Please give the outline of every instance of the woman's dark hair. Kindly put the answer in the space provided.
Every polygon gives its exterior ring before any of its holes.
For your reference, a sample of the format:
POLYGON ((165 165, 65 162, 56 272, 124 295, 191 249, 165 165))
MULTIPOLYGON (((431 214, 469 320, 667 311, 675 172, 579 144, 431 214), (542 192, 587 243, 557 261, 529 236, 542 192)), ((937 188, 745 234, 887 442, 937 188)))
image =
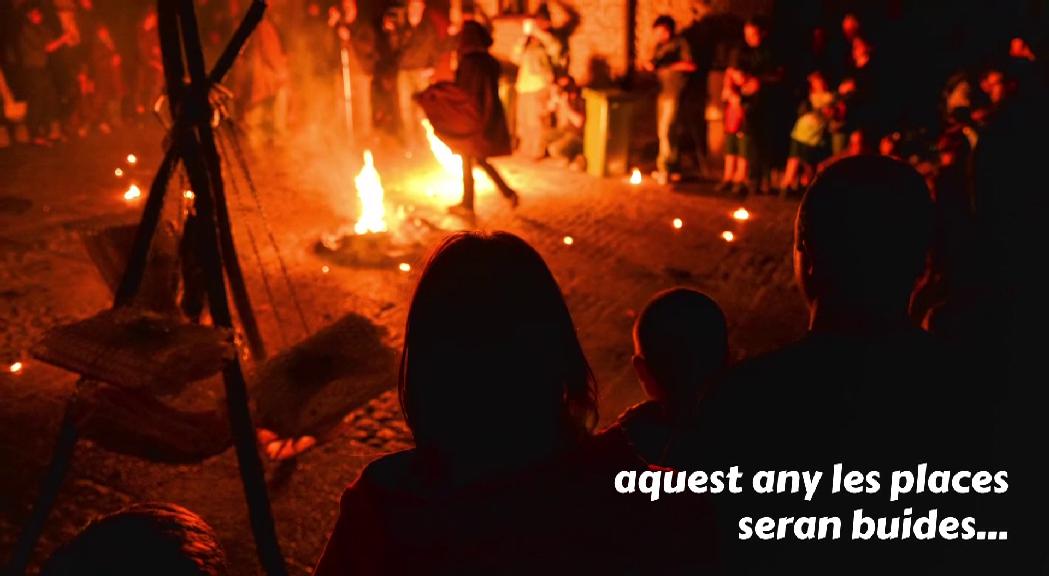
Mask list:
POLYGON ((466 54, 474 52, 485 52, 493 43, 492 36, 486 28, 476 21, 465 21, 460 32, 458 51, 461 54, 466 54))
POLYGON ((577 337, 567 306, 551 272, 535 249, 515 235, 504 232, 462 232, 446 237, 431 255, 420 278, 408 312, 400 371, 399 388, 402 410, 419 448, 445 454, 494 450, 506 455, 536 449, 549 451, 570 447, 587 434, 597 419, 594 378, 577 337))

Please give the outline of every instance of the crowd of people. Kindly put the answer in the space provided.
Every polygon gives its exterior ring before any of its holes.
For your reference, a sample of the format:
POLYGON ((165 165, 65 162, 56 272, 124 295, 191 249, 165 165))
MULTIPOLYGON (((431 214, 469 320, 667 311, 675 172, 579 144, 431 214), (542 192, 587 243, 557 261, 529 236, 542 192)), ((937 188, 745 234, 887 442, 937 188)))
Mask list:
MULTIPOLYGON (((461 232, 445 238, 430 256, 409 302, 399 377, 400 405, 416 446, 372 461, 342 495, 339 515, 314 573, 323 576, 355 574, 533 573, 543 571, 619 574, 655 573, 744 574, 1027 573, 1046 562, 1043 483, 1044 390, 1026 377, 1036 358, 1039 302, 1013 259, 982 269, 980 298, 952 283, 946 300, 956 313, 952 322, 921 325, 914 304, 941 246, 936 242, 937 204, 923 177, 906 162, 881 155, 865 154, 834 160, 815 176, 800 204, 792 252, 796 277, 810 314, 805 337, 778 350, 731 365, 728 333, 730 322, 714 299, 690 287, 656 293, 635 320, 632 364, 647 400, 627 410, 609 427, 597 431, 599 392, 563 294, 541 255, 524 240, 507 232, 461 232), (863 473, 902 470, 990 471, 1009 485, 986 496, 919 492, 896 502, 870 490, 838 495, 823 487, 809 499, 784 491, 773 495, 693 486, 692 471, 731 471, 746 479, 760 470, 828 471, 840 464, 863 473), (843 537, 813 542, 738 538, 740 518, 813 516, 849 518, 857 507, 870 517, 895 519, 880 541, 843 537), (916 516, 931 513, 939 537, 926 540, 894 536, 904 506, 916 516), (1008 541, 986 545, 957 530, 962 516, 1010 533, 1008 541), (617 479, 622 471, 660 472, 655 484, 619 488, 617 479)), ((146 505, 99 520, 56 554, 50 574, 82 574, 77 563, 105 573, 151 573, 162 557, 192 566, 170 574, 224 573, 221 552, 203 520, 175 505, 146 505)), ((997 195, 1033 170, 997 148, 1031 128, 1011 121, 997 126, 990 150, 980 152, 972 182, 979 194, 997 195)), ((1027 253, 991 211, 979 213, 986 246, 1027 253)), ((1002 111, 1048 127, 1046 115, 1030 116, 1023 109, 1002 111)))
MULTIPOLYGON (((418 279, 405 325, 398 392, 415 448, 376 458, 344 492, 337 521, 315 571, 321 576, 356 573, 730 573, 884 574, 888 573, 1021 574, 1045 566, 1044 387, 1039 387, 1047 283, 1039 270, 1044 138, 1049 129, 1046 89, 1029 37, 1019 33, 1002 51, 1001 61, 950 80, 934 124, 922 127, 878 64, 879 49, 855 14, 844 16, 839 42, 818 33, 801 74, 801 109, 793 119, 789 68, 776 62, 767 21, 754 18, 741 27, 742 43, 728 47, 700 33, 692 42, 668 17, 655 20, 657 48, 649 66, 658 79, 659 168, 669 182, 679 163, 677 125, 707 121, 696 114, 695 85, 723 59, 725 73, 722 106, 727 139, 723 184, 736 192, 768 188, 777 146, 785 148, 782 187, 803 186, 790 253, 810 322, 804 338, 770 353, 730 365, 729 319, 714 299, 692 288, 677 288, 655 295, 635 321, 631 362, 647 400, 623 413, 611 427, 596 431, 599 392, 561 289, 539 252, 512 233, 461 232, 448 237, 433 252, 418 279), (859 471, 913 469, 1008 471, 1009 491, 991 496, 918 494, 893 504, 882 494, 818 494, 811 502, 792 495, 685 495, 681 476, 657 501, 642 493, 618 494, 613 483, 619 471, 766 470, 830 470, 837 462, 859 471), (852 516, 853 509, 897 521, 905 507, 954 517, 973 516, 982 530, 1009 530, 1008 542, 984 543, 956 537, 918 540, 742 541, 736 535, 740 517, 852 516)), ((101 564, 130 557, 100 553, 131 532, 150 540, 149 526, 163 525, 164 551, 191 558, 199 573, 222 573, 221 556, 202 520, 179 508, 155 507, 95 525, 57 555, 52 566, 76 574, 78 552, 101 564)), ((572 81, 556 71, 564 62, 563 30, 538 13, 519 49, 517 126, 534 126, 535 116, 566 108, 560 143, 582 126, 572 81)), ((358 28, 355 1, 345 0, 328 14, 316 9, 317 29, 355 48, 343 59, 353 101, 355 133, 368 134, 380 110, 369 103, 383 28, 358 28)), ((496 98, 489 34, 476 19, 455 30, 460 61, 491 106, 483 116, 503 123, 491 131, 509 133, 496 98)), ((62 134, 61 100, 54 74, 29 91, 34 138, 49 139, 55 122, 62 134)), ((71 43, 69 35, 49 31, 46 14, 30 6, 24 20, 37 67, 49 67, 71 43)), ((439 66, 430 49, 402 54, 396 83, 414 94, 439 66)), ((409 4, 406 42, 442 43, 441 28, 423 29, 418 5, 409 4)), ((532 158, 551 152, 548 141, 519 141, 532 158)), ((141 556, 138 573, 150 573, 159 556, 141 556)), ((491 150, 477 149, 471 156, 485 165, 491 150)))
MULTIPOLYGON (((898 22, 870 24, 857 12, 845 11, 838 28, 815 19, 774 31, 774 20, 761 14, 741 22, 715 12, 710 1, 698 0, 692 3, 693 21, 679 34, 674 20, 664 14, 653 22, 655 45, 645 68, 656 73, 659 85, 658 112, 659 151, 656 176, 663 182, 680 178, 678 151, 683 135, 695 145, 698 174, 705 178, 708 114, 696 113, 708 105, 718 109, 723 131, 724 164, 718 189, 727 192, 791 193, 801 190, 822 162, 835 157, 871 152, 907 159, 930 175, 943 168, 943 152, 949 149, 955 161, 963 139, 968 150, 1002 99, 1025 83, 1044 82, 1045 68, 1033 49, 1044 31, 1019 19, 985 35, 999 40, 986 50, 960 47, 951 55, 956 38, 940 39, 941 30, 924 30, 928 38, 914 40, 912 31, 898 22), (720 95, 708 99, 708 80, 714 72, 722 73, 720 95), (807 41, 787 36, 798 32, 810 36, 807 41)), ((947 18, 932 19, 929 26, 946 25, 947 18)))

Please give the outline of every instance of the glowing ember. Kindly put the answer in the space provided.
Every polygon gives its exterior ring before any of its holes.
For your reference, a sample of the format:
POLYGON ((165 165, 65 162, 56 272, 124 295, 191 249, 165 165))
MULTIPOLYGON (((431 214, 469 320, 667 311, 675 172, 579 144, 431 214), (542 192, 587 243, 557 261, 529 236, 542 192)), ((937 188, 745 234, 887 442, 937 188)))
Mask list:
POLYGON ((131 184, 122 197, 127 201, 132 201, 136 200, 140 198, 142 194, 141 190, 136 184, 131 184))
POLYGON ((638 185, 642 183, 642 176, 641 172, 638 168, 634 168, 631 175, 629 180, 630 184, 634 185, 638 185))
POLYGON ((356 235, 381 232, 388 230, 385 220, 384 192, 379 174, 375 168, 373 156, 370 150, 364 150, 364 165, 354 180, 357 193, 362 209, 354 228, 356 235))
POLYGON ((674 218, 672 222, 672 225, 674 229, 679 229, 683 228, 683 220, 680 218, 674 218))
MULTIPOLYGON (((457 202, 461 199, 463 176, 463 162, 461 156, 457 155, 437 136, 431 123, 426 119, 422 119, 421 124, 424 129, 425 135, 432 154, 447 177, 439 182, 426 182, 427 195, 439 197, 442 201, 457 202)), ((474 167, 473 172, 475 184, 475 193, 479 193, 494 190, 494 185, 483 170, 474 167)))
POLYGON ((126 158, 127 163, 130 165, 134 165, 136 164, 138 160, 136 155, 134 154, 128 154, 126 158))
POLYGON ((323 265, 321 269, 322 273, 327 274, 330 272, 330 267, 326 265, 323 265))
POLYGON ((124 173, 123 169, 118 167, 114 171, 114 175, 119 178, 119 177, 123 177, 124 173))
POLYGON ((563 239, 563 243, 570 246, 574 244, 574 238, 571 236, 565 236, 563 239))
POLYGON ((191 190, 185 190, 183 196, 183 197, 188 200, 192 200, 196 197, 195 196, 194 192, 191 190))
POLYGON ((750 219, 750 215, 749 211, 742 207, 740 207, 732 213, 732 217, 736 220, 741 221, 745 221, 750 219))
POLYGON ((411 270, 411 266, 407 263, 402 263, 404 262, 400 263, 398 267, 400 271, 405 272, 410 272, 411 270))
POLYGON ((23 370, 24 366, 22 362, 17 361, 9 365, 9 372, 12 374, 18 374, 23 370))
POLYGON ((732 242, 735 240, 735 236, 733 232, 729 231, 724 231, 721 233, 721 237, 724 241, 728 242, 732 242))

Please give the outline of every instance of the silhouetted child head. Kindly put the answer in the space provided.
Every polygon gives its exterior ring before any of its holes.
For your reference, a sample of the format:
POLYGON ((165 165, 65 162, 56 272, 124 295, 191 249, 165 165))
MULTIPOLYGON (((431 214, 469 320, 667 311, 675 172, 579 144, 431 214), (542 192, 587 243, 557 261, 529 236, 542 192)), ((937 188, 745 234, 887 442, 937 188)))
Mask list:
POLYGON ((799 282, 811 306, 817 302, 866 313, 905 310, 916 282, 924 271, 933 228, 933 211, 930 193, 922 176, 905 162, 890 157, 861 155, 835 161, 819 172, 803 198, 796 220, 794 264, 799 282))
POLYGON ((656 18, 653 24, 653 30, 657 43, 664 43, 669 41, 676 33, 676 22, 670 15, 662 14, 656 18))
POLYGON ((743 35, 745 44, 752 48, 756 48, 762 46, 769 30, 769 21, 765 18, 760 16, 756 16, 746 21, 743 28, 743 35))
POLYGON ((657 294, 645 307, 636 321, 633 333, 635 349, 633 365, 647 395, 652 399, 665 405, 671 411, 689 411, 702 395, 711 378, 723 369, 726 363, 728 349, 726 320, 718 304, 708 296, 698 291, 685 288, 675 288, 657 294))
POLYGON ((136 576, 146 574, 158 576, 219 576, 227 573, 225 555, 212 528, 200 517, 183 507, 167 503, 146 503, 132 506, 94 521, 52 556, 42 573, 46 576, 136 576))

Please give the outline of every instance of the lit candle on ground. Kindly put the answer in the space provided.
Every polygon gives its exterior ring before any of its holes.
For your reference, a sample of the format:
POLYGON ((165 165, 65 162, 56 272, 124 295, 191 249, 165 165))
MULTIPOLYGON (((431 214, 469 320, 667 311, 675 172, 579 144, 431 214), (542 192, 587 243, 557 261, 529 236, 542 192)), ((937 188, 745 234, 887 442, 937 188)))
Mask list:
POLYGON ((674 218, 672 222, 672 224, 673 228, 678 229, 682 229, 683 227, 683 220, 680 218, 674 218))
POLYGON ((735 236, 733 232, 731 231, 724 231, 721 233, 721 237, 724 241, 728 242, 732 242, 735 240, 735 236))
POLYGON ((21 372, 24 368, 23 362, 17 361, 9 365, 9 372, 12 374, 17 374, 21 372))
POLYGON ((328 274, 330 271, 330 267, 326 265, 323 265, 321 269, 322 273, 324 274, 328 274))
POLYGON ((407 263, 402 263, 404 262, 400 263, 398 267, 400 271, 405 272, 410 272, 411 270, 411 266, 407 263))
POLYGON ((571 236, 564 236, 563 241, 564 244, 570 246, 574 244, 574 238, 571 236))
POLYGON ((642 176, 641 172, 638 168, 634 168, 631 175, 629 180, 630 184, 634 185, 638 185, 642 183, 642 176))
POLYGON ((136 164, 138 160, 136 155, 134 154, 128 154, 126 158, 127 163, 130 165, 134 165, 136 164))
POLYGON ((114 175, 119 178, 123 176, 124 172, 122 168, 119 167, 114 170, 114 175))
POLYGON ((131 184, 123 196, 126 201, 133 201, 139 199, 141 196, 141 190, 136 184, 131 184))
POLYGON ((186 190, 183 195, 185 199, 189 200, 193 200, 195 197, 194 191, 190 190, 186 190))
POLYGON ((736 220, 741 221, 745 221, 750 219, 750 212, 743 207, 741 207, 732 212, 732 217, 736 220))

